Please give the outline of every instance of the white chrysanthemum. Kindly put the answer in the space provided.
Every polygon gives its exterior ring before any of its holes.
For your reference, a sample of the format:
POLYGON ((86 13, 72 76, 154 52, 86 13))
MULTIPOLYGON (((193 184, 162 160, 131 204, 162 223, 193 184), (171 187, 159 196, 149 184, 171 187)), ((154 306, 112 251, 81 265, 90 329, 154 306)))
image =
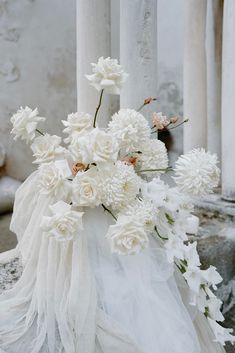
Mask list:
POLYGON ((122 68, 118 63, 117 59, 112 59, 109 57, 105 58, 101 57, 98 59, 98 63, 92 63, 92 68, 93 74, 86 76, 92 86, 99 91, 103 89, 110 94, 120 94, 120 90, 128 75, 124 72, 122 68))
POLYGON ((161 174, 164 173, 164 168, 165 170, 168 166, 168 156, 167 151, 165 145, 162 141, 155 139, 149 139, 141 146, 140 150, 143 153, 139 154, 138 161, 139 169, 147 171, 143 173, 148 175, 156 176, 161 174), (160 170, 158 171, 149 171, 149 169, 158 169, 160 170), (163 169, 162 172, 160 169, 163 169))
POLYGON ((63 158, 64 155, 66 150, 62 147, 60 145, 61 141, 61 137, 54 135, 45 134, 44 136, 40 136, 36 138, 31 146, 32 152, 33 150, 33 155, 36 159, 33 163, 39 164, 52 161, 53 160, 59 158, 63 158))
POLYGON ((142 114, 132 109, 122 109, 117 113, 115 113, 112 117, 111 121, 109 123, 109 130, 117 139, 119 143, 120 148, 122 148, 126 153, 138 151, 140 148, 150 136, 150 130, 149 125, 147 121, 142 114))
POLYGON ((146 200, 142 200, 136 199, 133 203, 129 204, 123 211, 121 214, 126 215, 132 217, 137 217, 142 224, 143 224, 146 231, 149 232, 153 231, 154 227, 154 208, 152 203, 146 200))
POLYGON ((106 236, 110 243, 112 253, 116 253, 120 255, 127 255, 136 254, 148 246, 149 240, 145 230, 144 226, 138 218, 138 217, 125 216, 121 215, 123 216, 118 217, 116 224, 110 226, 108 232, 106 236))
POLYGON ((113 209, 120 210, 134 200, 139 191, 142 181, 135 172, 133 167, 119 161, 108 171, 100 171, 101 179, 101 184, 102 202, 107 206, 111 206, 113 209))
POLYGON ((40 121, 44 121, 46 119, 43 117, 39 117, 37 108, 33 110, 30 108, 26 106, 25 108, 21 107, 11 118, 11 121, 13 125, 13 130, 12 128, 11 133, 15 135, 14 139, 16 140, 19 136, 22 140, 26 140, 27 143, 33 140, 35 136, 35 131, 37 127, 37 125, 40 121))
POLYGON ((82 112, 81 113, 75 112, 77 113, 72 113, 68 115, 67 120, 62 120, 63 125, 66 127, 63 131, 65 133, 69 135, 64 141, 67 143, 72 142, 84 133, 92 129, 93 118, 90 114, 82 112))
POLYGON ((218 186, 220 174, 220 170, 217 166, 217 155, 207 152, 203 149, 195 149, 184 155, 180 156, 176 163, 175 171, 175 175, 174 179, 180 191, 187 193, 194 196, 205 195, 212 192, 214 187, 218 186))

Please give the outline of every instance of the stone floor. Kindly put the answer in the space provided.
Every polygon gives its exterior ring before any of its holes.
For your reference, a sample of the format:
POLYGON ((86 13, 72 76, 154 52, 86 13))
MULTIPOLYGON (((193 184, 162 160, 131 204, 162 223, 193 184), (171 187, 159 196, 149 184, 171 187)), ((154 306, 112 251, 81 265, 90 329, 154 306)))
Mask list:
POLYGON ((17 242, 16 240, 16 236, 9 230, 9 227, 11 219, 11 213, 7 213, 5 214, 1 214, 0 217, 0 252, 6 251, 11 249, 15 247, 17 242))

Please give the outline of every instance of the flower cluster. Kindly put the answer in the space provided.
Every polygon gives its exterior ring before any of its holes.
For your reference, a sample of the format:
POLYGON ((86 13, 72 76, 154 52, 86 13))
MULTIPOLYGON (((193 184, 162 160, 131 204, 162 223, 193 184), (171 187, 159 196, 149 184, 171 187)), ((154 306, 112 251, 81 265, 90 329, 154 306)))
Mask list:
MULTIPOLYGON (((92 85, 101 92, 98 106, 94 116, 84 112, 71 114, 62 122, 65 127, 64 132, 67 136, 64 141, 68 148, 61 146, 62 138, 40 132, 36 125, 45 118, 39 117, 37 109, 21 108, 11 119, 13 126, 12 133, 30 143, 35 159, 34 163, 38 164, 38 187, 42 195, 51 199, 53 204, 50 208, 50 215, 42 218, 43 233, 59 241, 75 241, 82 229, 82 218, 86 207, 101 207, 113 217, 114 223, 109 227, 106 237, 112 252, 121 255, 134 255, 148 247, 150 238, 155 237, 161 242, 168 261, 181 272, 190 289, 191 295, 191 304, 197 307, 208 319, 217 341, 223 344, 228 340, 235 341, 230 331, 220 326, 216 321, 223 321, 223 316, 220 310, 221 304, 212 291, 223 280, 212 265, 206 270, 201 269, 195 242, 190 243, 187 236, 187 220, 193 210, 189 195, 202 195, 216 187, 219 180, 219 171, 216 157, 202 149, 194 150, 177 160, 175 170, 176 187, 170 187, 161 180, 159 175, 169 170, 167 153, 165 145, 153 135, 158 130, 162 130, 177 122, 177 117, 167 119, 162 113, 154 114, 152 127, 141 113, 132 109, 122 109, 112 116, 107 128, 102 129, 95 125, 104 92, 114 94, 118 93, 127 76, 116 60, 101 57, 97 64, 93 64, 93 74, 86 76, 92 85), (41 136, 35 137, 37 131, 41 136)), ((155 99, 150 98, 144 101, 141 109, 155 99)))

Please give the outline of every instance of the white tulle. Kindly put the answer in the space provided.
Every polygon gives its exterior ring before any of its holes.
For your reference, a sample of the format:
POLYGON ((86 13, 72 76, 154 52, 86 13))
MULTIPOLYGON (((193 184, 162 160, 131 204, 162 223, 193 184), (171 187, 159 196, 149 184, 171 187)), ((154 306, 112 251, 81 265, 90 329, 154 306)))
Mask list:
POLYGON ((23 274, 15 286, 0 296, 0 348, 7 353, 183 353, 224 353, 224 348, 213 342, 214 338, 205 318, 187 306, 188 300, 188 291, 183 279, 168 263, 160 243, 153 239, 149 248, 138 255, 124 257, 111 254, 105 235, 112 218, 101 209, 86 209, 84 220, 84 229, 76 241, 60 242, 43 234, 40 225, 42 216, 48 215, 48 206, 57 200, 39 194, 37 190, 37 172, 30 176, 17 192, 11 228, 17 235, 19 243, 16 251, 1 255, 0 262, 6 261, 19 252, 24 266, 23 274))

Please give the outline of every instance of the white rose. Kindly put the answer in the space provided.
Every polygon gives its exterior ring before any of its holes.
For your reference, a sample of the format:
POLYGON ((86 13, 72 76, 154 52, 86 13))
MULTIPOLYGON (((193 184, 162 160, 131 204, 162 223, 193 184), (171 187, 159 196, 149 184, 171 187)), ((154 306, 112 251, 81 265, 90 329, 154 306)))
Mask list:
POLYGON ((76 139, 84 133, 92 129, 93 119, 91 115, 87 113, 81 112, 82 113, 75 112, 77 113, 72 113, 68 115, 67 120, 62 120, 63 125, 66 127, 63 131, 63 132, 68 134, 69 136, 64 141, 67 143, 75 141, 76 139))
POLYGON ((59 157, 62 157, 65 151, 65 149, 64 148, 60 146, 61 140, 60 136, 45 134, 44 136, 40 136, 36 138, 31 146, 32 152, 33 150, 33 155, 36 159, 33 163, 39 164, 45 162, 49 162, 59 157))
POLYGON ((103 89, 110 94, 120 94, 120 90, 128 75, 124 72, 122 68, 118 63, 117 59, 112 59, 109 57, 106 58, 100 57, 97 64, 93 63, 91 64, 93 68, 93 74, 89 75, 86 75, 87 79, 89 80, 91 85, 99 91, 103 89))
POLYGON ((26 140, 27 143, 33 140, 35 136, 35 131, 37 127, 38 122, 43 121, 46 119, 38 116, 38 112, 37 108, 33 110, 30 108, 26 106, 25 108, 21 107, 11 118, 11 121, 13 125, 13 129, 11 131, 12 134, 15 134, 15 141, 19 136, 22 140, 26 140))
POLYGON ((122 255, 127 255, 139 253, 143 249, 147 247, 149 242, 144 226, 136 217, 120 216, 115 224, 110 226, 108 232, 106 236, 110 243, 112 252, 122 255))
POLYGON ((62 201, 60 201, 50 207, 51 212, 53 216, 47 217, 45 215, 42 219, 41 227, 48 235, 53 237, 57 240, 62 241, 71 240, 75 240, 78 235, 78 232, 83 229, 82 220, 83 212, 79 212, 72 210, 72 206, 62 201))
POLYGON ((60 160, 53 162, 47 163, 40 165, 39 170, 39 185, 40 191, 44 194, 57 196, 58 198, 65 199, 67 198, 70 190, 70 184, 67 178, 71 177, 71 171, 66 160, 60 160))
POLYGON ((100 204, 99 181, 97 173, 97 169, 95 167, 85 172, 78 172, 72 183, 72 203, 78 206, 83 206, 94 207, 99 205, 100 204))
POLYGON ((89 133, 80 137, 76 142, 70 146, 70 150, 73 156, 74 160, 79 161, 85 164, 94 163, 98 163, 96 164, 102 163, 116 161, 117 159, 119 149, 118 144, 115 138, 110 134, 97 128, 95 128, 89 133))

